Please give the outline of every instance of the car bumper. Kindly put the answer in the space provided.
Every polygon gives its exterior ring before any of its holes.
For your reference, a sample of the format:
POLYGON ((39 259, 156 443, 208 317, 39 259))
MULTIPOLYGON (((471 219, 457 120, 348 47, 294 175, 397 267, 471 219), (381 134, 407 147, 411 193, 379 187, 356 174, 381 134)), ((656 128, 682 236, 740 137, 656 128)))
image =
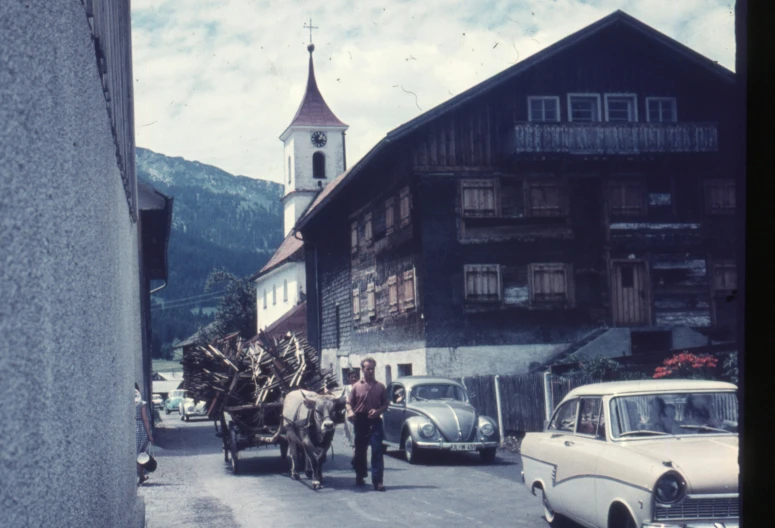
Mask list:
POLYGON ((641 524, 642 528, 739 528, 739 520, 735 519, 733 520, 677 520, 664 523, 656 521, 648 522, 641 524))
POLYGON ((415 446, 425 449, 453 451, 476 451, 488 448, 497 448, 500 443, 497 441, 490 441, 486 442, 482 441, 478 442, 451 442, 437 441, 433 442, 423 441, 416 441, 415 446))

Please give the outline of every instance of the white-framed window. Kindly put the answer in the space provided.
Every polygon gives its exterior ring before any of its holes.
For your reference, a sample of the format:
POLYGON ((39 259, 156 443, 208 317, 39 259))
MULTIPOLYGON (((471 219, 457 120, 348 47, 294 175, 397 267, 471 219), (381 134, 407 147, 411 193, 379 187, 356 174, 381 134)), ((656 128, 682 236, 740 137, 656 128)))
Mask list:
POLYGON ((465 288, 465 301, 478 303, 483 302, 499 302, 502 297, 502 282, 500 265, 496 264, 470 264, 464 266, 465 288))
POLYGON ((397 276, 393 275, 388 278, 387 282, 388 288, 388 313, 394 313, 398 312, 398 291, 397 276))
POLYGON ((574 93, 569 93, 567 97, 568 99, 568 118, 569 122, 586 123, 601 122, 601 115, 600 94, 574 93))
POLYGON ((462 214, 467 217, 478 217, 497 216, 499 213, 499 201, 497 181, 494 179, 488 179, 484 180, 461 180, 462 214))
POLYGON ((531 122, 556 122, 560 121, 560 98, 557 96, 528 96, 528 120, 531 122))
POLYGON ((287 279, 284 280, 283 291, 283 301, 286 302, 288 301, 288 283, 287 279))
POLYGON ((677 107, 676 98, 670 97, 646 97, 647 122, 668 123, 673 123, 677 122, 677 107))
POLYGON ((528 265, 528 278, 529 298, 531 305, 538 305, 546 303, 563 303, 573 305, 573 292, 571 276, 571 266, 564 263, 534 263, 528 265))
POLYGON ((637 98, 636 94, 612 93, 604 95, 605 105, 605 117, 607 122, 638 122, 637 98))

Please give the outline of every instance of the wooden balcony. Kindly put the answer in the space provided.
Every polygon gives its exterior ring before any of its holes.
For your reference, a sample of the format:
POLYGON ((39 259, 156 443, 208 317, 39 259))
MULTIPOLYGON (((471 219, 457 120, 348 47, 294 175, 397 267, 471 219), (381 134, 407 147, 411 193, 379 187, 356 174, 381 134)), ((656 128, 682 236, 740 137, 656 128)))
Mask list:
POLYGON ((525 154, 549 154, 554 153, 578 155, 633 155, 651 153, 697 153, 718 151, 718 132, 716 123, 676 123, 672 124, 650 123, 518 123, 505 139, 504 146, 506 156, 525 154))

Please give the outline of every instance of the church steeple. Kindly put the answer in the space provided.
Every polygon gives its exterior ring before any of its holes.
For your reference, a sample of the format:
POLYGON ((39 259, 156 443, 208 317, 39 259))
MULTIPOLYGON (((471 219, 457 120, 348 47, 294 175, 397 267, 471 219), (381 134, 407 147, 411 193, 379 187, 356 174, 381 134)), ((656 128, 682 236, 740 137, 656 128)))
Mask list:
POLYGON ((287 128, 295 126, 348 126, 336 117, 326 103, 316 83, 313 60, 314 44, 310 44, 307 48, 310 55, 309 60, 308 79, 306 89, 301 103, 291 123, 287 128))

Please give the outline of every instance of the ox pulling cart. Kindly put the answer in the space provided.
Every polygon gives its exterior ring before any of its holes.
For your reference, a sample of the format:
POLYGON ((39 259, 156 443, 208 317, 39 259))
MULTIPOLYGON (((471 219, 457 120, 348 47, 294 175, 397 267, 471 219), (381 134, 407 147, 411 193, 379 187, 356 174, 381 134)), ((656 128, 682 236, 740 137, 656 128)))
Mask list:
POLYGON ((230 462, 234 473, 239 474, 242 470, 239 452, 254 447, 278 445, 283 459, 287 456, 288 446, 286 438, 278 432, 282 424, 282 409, 284 396, 289 392, 301 388, 319 393, 337 383, 331 371, 320 371, 317 353, 302 336, 289 333, 279 341, 262 332, 245 343, 235 333, 207 345, 195 347, 187 352, 183 357, 184 386, 196 400, 209 401, 208 415, 214 422, 217 437, 221 439, 225 462, 230 462))

